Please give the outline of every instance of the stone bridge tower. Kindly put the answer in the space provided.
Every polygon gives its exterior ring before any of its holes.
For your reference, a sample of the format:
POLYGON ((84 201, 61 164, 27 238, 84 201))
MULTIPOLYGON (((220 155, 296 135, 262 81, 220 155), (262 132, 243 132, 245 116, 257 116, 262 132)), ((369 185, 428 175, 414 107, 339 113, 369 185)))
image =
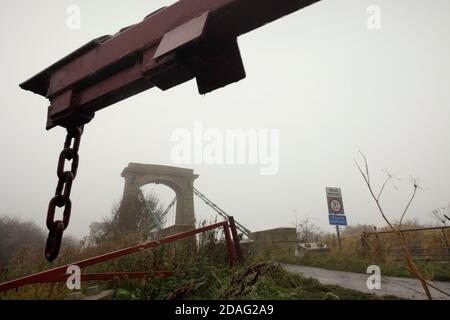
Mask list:
POLYGON ((119 218, 121 226, 125 229, 131 229, 135 222, 136 208, 134 208, 138 194, 138 188, 151 183, 167 185, 175 192, 177 200, 175 224, 180 230, 193 229, 195 225, 193 182, 199 176, 194 174, 193 170, 176 167, 157 165, 131 163, 122 171, 122 176, 125 180, 125 184, 122 203, 121 205, 119 218))

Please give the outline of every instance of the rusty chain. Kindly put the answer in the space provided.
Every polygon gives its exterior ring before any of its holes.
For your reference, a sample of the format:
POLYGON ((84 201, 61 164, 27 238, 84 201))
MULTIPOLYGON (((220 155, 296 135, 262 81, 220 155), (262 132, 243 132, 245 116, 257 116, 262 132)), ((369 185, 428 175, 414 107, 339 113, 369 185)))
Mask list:
POLYGON ((83 130, 83 126, 68 129, 64 147, 64 148, 61 152, 58 160, 57 175, 59 180, 56 189, 54 197, 50 200, 48 208, 46 225, 49 231, 45 251, 45 257, 50 263, 58 257, 64 230, 68 227, 70 220, 72 203, 71 205, 70 195, 73 181, 77 174, 79 159, 78 151, 83 130), (57 206, 59 208, 64 208, 62 220, 55 221, 55 214, 57 206), (65 167, 66 161, 72 161, 70 171, 65 171, 65 167))

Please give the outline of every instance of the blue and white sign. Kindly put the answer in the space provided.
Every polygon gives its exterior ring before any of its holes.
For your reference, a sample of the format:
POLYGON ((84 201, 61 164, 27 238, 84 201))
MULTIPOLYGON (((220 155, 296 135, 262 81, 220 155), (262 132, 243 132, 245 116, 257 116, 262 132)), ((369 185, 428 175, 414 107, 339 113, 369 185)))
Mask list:
POLYGON ((347 221, 346 216, 341 214, 340 215, 336 215, 332 214, 330 215, 329 216, 329 221, 330 225, 345 226, 347 226, 347 221))

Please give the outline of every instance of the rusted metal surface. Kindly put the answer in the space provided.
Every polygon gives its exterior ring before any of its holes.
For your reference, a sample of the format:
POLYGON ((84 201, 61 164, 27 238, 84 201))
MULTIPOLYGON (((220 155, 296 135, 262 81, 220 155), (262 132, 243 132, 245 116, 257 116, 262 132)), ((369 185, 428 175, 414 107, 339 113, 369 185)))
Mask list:
MULTIPOLYGON (((81 274, 80 279, 82 281, 106 281, 116 279, 122 279, 126 278, 131 279, 140 279, 152 277, 161 277, 166 278, 172 276, 173 273, 164 271, 158 271, 154 272, 117 272, 105 273, 81 274)), ((42 273, 8 282, 0 284, 0 292, 8 291, 9 290, 19 288, 26 285, 42 283, 61 283, 66 282, 71 275, 66 273, 55 274, 47 273, 42 273)))
MULTIPOLYGON (((59 125, 66 128, 70 132, 74 132, 93 119, 95 112, 138 93, 156 86, 162 90, 167 90, 196 77, 199 93, 204 94, 244 79, 246 75, 237 41, 239 36, 314 3, 320 0, 180 0, 174 4, 156 11, 146 17, 142 22, 122 29, 114 36, 104 36, 93 40, 20 85, 24 89, 46 97, 50 100, 47 119, 47 130, 59 125)), ((58 255, 63 232, 69 223, 71 210, 70 192, 75 173, 72 167, 72 173, 58 171, 59 181, 55 196, 50 202, 47 217, 47 225, 49 232, 46 248, 46 258, 52 262, 58 255), (54 221, 56 207, 64 207, 63 220, 54 221)), ((78 155, 71 149, 61 154, 59 168, 63 167, 64 161, 73 159, 73 165, 78 164, 78 155)))
POLYGON ((235 253, 233 247, 233 243, 231 239, 230 233, 229 226, 227 223, 225 226, 224 224, 224 234, 226 242, 227 249, 230 266, 233 266, 235 263, 236 258, 235 257, 235 253))
POLYGON ((209 13, 210 12, 206 12, 201 15, 185 23, 166 33, 163 37, 153 58, 156 59, 160 58, 167 54, 176 50, 189 43, 196 41, 200 41, 206 29, 206 24, 209 13))
POLYGON ((238 234, 235 222, 234 217, 231 216, 228 218, 231 232, 233 241, 235 248, 236 254, 238 259, 241 261, 243 260, 243 256, 240 244, 240 240, 238 234))
POLYGON ((22 88, 47 97, 51 102, 48 112, 47 129, 58 125, 66 127, 78 126, 90 121, 96 111, 128 97, 155 86, 165 90, 196 77, 200 94, 209 92, 245 78, 245 73, 236 39, 242 35, 318 1, 314 0, 218 0, 211 1, 199 0, 181 0, 170 6, 159 10, 145 18, 142 22, 123 29, 113 36, 104 36, 90 42, 22 84, 22 88))
MULTIPOLYGON (((229 232, 229 225, 228 221, 224 221, 218 223, 169 236, 164 238, 140 244, 113 252, 101 255, 91 258, 83 260, 42 272, 0 284, 0 292, 21 287, 29 284, 55 282, 65 282, 70 275, 67 272, 68 267, 75 265, 81 268, 83 268, 101 263, 114 259, 145 250, 154 248, 179 240, 191 237, 200 233, 219 228, 223 228, 227 247, 230 266, 234 266, 235 260, 233 245, 229 232)), ((116 277, 122 278, 126 276, 130 278, 142 278, 154 276, 165 277, 172 275, 168 272, 157 271, 152 273, 138 272, 114 272, 98 274, 81 274, 81 280, 110 280, 116 277)))
POLYGON ((68 130, 67 136, 64 144, 64 148, 61 152, 59 157, 57 169, 58 182, 54 197, 50 200, 48 208, 46 224, 49 232, 45 249, 45 256, 48 261, 52 262, 58 256, 64 231, 68 226, 70 221, 72 204, 70 198, 72 184, 77 174, 79 162, 79 157, 78 153, 83 129, 82 127, 78 127, 72 130, 68 130), (61 208, 64 207, 63 220, 59 220, 55 221, 55 212, 57 207, 61 208), (72 161, 70 170, 65 172, 65 165, 66 161, 72 161))

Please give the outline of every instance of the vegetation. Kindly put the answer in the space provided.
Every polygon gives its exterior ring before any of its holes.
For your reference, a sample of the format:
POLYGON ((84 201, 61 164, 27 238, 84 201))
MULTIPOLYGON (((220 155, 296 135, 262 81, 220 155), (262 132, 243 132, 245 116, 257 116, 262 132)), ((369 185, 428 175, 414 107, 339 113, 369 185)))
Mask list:
MULTIPOLYGON (((369 252, 364 253, 362 249, 361 236, 362 232, 388 231, 387 227, 378 230, 372 226, 366 225, 358 225, 345 227, 341 234, 341 249, 338 248, 335 234, 326 234, 310 223, 307 230, 318 230, 308 237, 327 245, 330 251, 310 251, 302 257, 288 257, 284 255, 273 257, 279 261, 289 263, 342 271, 365 273, 369 265, 375 264, 380 266, 382 274, 388 276, 413 277, 410 272, 406 263, 401 255, 392 256, 386 253, 399 247, 397 235, 383 235, 371 238, 369 244, 369 252)), ((421 247, 424 254, 431 254, 439 249, 445 250, 445 244, 441 230, 409 233, 404 236, 409 247, 421 247)), ((416 266, 427 280, 450 281, 450 261, 437 261, 415 260, 416 266)), ((403 227, 407 229, 426 227, 413 220, 403 221, 403 227)), ((447 238, 450 239, 450 234, 447 230, 447 238)))
MULTIPOLYGON (((373 231, 373 226, 361 226, 347 227, 342 234, 342 247, 338 251, 335 235, 321 232, 306 219, 296 223, 299 238, 305 241, 320 241, 328 245, 331 251, 319 253, 311 251, 302 257, 280 255, 280 251, 268 251, 258 255, 252 254, 246 261, 232 268, 228 266, 226 247, 220 230, 213 230, 198 236, 198 247, 192 247, 193 241, 186 240, 141 252, 88 268, 82 271, 92 273, 128 271, 170 271, 173 275, 167 278, 151 277, 145 280, 116 279, 109 282, 84 282, 83 288, 99 284, 106 288, 115 288, 115 299, 330 299, 381 299, 376 296, 345 289, 336 286, 324 285, 313 279, 307 279, 299 275, 290 273, 281 268, 277 261, 300 264, 337 270, 365 273, 368 265, 379 264, 383 275, 400 276, 412 276, 406 260, 399 261, 382 255, 377 251, 366 254, 362 253, 360 234, 365 231, 373 231)), ((32 223, 8 218, 0 218, 0 282, 2 282, 49 269, 49 265, 43 256, 44 232, 32 223)), ((137 203, 136 227, 134 232, 120 230, 119 205, 113 211, 111 218, 105 219, 91 239, 79 241, 65 237, 59 258, 54 262, 52 267, 59 266, 119 249, 144 241, 150 236, 148 231, 153 228, 145 209, 141 203, 137 203)), ((29 285, 17 290, 0 294, 0 299, 61 299, 70 292, 63 283, 29 285)), ((415 265, 422 276, 428 280, 443 280, 450 281, 450 262, 416 262, 415 265)), ((156 197, 152 196, 146 200, 154 212, 162 213, 156 197)), ((382 238, 383 248, 398 245, 398 238, 382 238)), ((420 240, 431 246, 436 243, 436 236, 431 235, 421 236, 420 240)), ((403 226, 414 227, 417 223, 404 221, 403 226)), ((404 238, 407 243, 412 243, 418 239, 404 238)))
MULTIPOLYGON (((152 250, 144 251, 99 265, 86 268, 83 272, 134 271, 171 271, 173 275, 167 278, 152 277, 145 280, 116 279, 109 282, 83 282, 83 289, 100 283, 104 288, 115 288, 115 299, 231 299, 380 299, 379 297, 333 286, 322 285, 318 281, 287 272, 265 255, 258 257, 249 258, 246 262, 230 268, 228 264, 225 245, 222 239, 221 231, 215 230, 202 234, 199 238, 197 250, 182 250, 188 243, 179 243, 168 245, 152 250)), ((140 241, 141 234, 129 235, 114 241, 105 242, 92 246, 82 246, 76 241, 65 241, 59 258, 55 261, 55 265, 64 265, 78 260, 125 247, 140 241)), ((27 249, 18 251, 0 276, 1 282, 48 269, 48 264, 43 257, 42 250, 27 249)), ((62 282, 57 284, 34 284, 0 294, 0 299, 61 299, 70 292, 62 282)))
POLYGON ((101 223, 97 223, 97 230, 91 235, 93 239, 89 239, 90 244, 94 244, 94 245, 117 241, 131 232, 142 239, 148 238, 152 231, 155 231, 156 226, 150 217, 150 213, 158 217, 162 221, 166 220, 162 215, 164 210, 160 204, 157 196, 152 193, 147 195, 141 194, 144 199, 135 199, 135 202, 129 205, 134 208, 133 215, 129 215, 128 212, 124 212, 129 208, 124 208, 123 201, 113 207, 111 216, 104 219, 101 223), (131 216, 133 219, 132 227, 128 230, 124 230, 121 225, 124 216, 131 216))
POLYGON ((35 223, 21 220, 16 218, 11 218, 7 216, 2 216, 0 219, 0 271, 6 266, 14 255, 19 251, 27 248, 30 249, 36 248, 36 245, 43 242, 45 238, 44 232, 35 223))
POLYGON ((152 279, 142 283, 127 281, 119 285, 120 289, 116 290, 116 299, 188 299, 192 300, 201 299, 227 299, 262 300, 269 299, 273 300, 340 299, 380 299, 379 297, 341 288, 337 286, 326 286, 313 279, 307 279, 299 275, 290 273, 281 268, 278 264, 269 262, 255 262, 247 263, 231 269, 224 265, 219 265, 200 259, 183 272, 166 279, 152 279))
MULTIPOLYGON (((295 259, 295 261, 290 260, 290 262, 309 266, 350 272, 365 273, 369 265, 375 264, 379 265, 383 276, 412 277, 404 261, 402 260, 394 260, 387 258, 380 261, 374 261, 369 258, 344 249, 340 251, 334 249, 327 253, 310 252, 303 257, 295 259)), ((450 281, 450 262, 446 261, 416 261, 416 265, 426 279, 440 281, 450 281)))

